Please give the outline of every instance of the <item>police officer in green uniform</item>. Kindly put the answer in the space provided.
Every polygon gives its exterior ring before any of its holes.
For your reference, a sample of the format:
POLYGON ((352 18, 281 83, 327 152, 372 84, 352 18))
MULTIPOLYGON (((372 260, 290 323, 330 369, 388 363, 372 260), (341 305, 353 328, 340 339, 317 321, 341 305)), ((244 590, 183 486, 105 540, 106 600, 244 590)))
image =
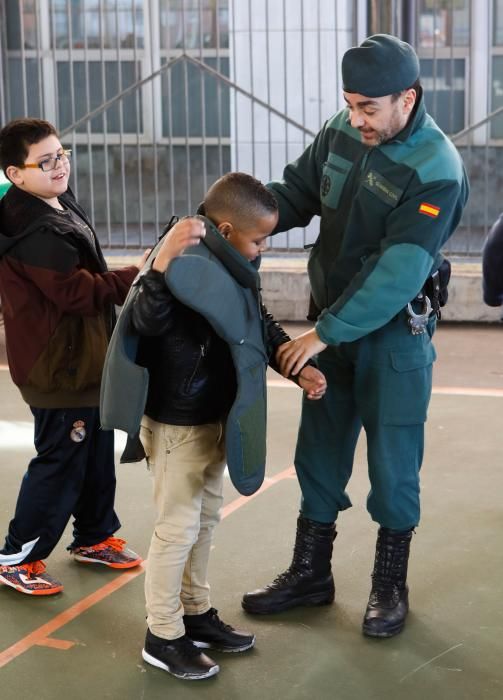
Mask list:
POLYGON ((468 184, 460 155, 425 110, 416 52, 410 45, 390 35, 377 34, 345 52, 342 63, 343 92, 347 107, 329 119, 304 153, 285 168, 282 181, 269 183, 279 203, 279 231, 306 225, 315 214, 320 216, 320 233, 310 253, 308 268, 317 325, 280 349, 282 373, 295 374, 308 358, 318 354, 319 367, 327 376, 328 390, 322 402, 304 401, 295 459, 302 495, 293 559, 289 568, 266 587, 244 595, 242 606, 250 613, 274 613, 300 605, 332 603, 334 596, 331 558, 338 514, 352 505, 345 489, 351 475, 356 444, 362 426, 367 436, 370 489, 366 506, 373 520, 379 525, 370 597, 363 621, 363 634, 374 637, 391 637, 402 630, 408 610, 407 568, 411 536, 420 519, 419 474, 423 456, 424 428, 430 395, 435 350, 432 343, 439 292, 437 271, 444 262, 440 251, 460 220, 468 195, 468 184))

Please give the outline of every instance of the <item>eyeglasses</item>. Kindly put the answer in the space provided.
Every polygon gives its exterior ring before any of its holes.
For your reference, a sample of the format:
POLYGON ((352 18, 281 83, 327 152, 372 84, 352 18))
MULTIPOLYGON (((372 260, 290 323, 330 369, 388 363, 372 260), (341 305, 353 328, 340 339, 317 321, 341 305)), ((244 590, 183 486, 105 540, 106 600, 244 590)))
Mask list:
POLYGON ((71 149, 65 149, 60 152, 54 157, 47 158, 43 160, 38 163, 25 163, 21 168, 40 168, 43 172, 47 172, 52 170, 56 168, 58 161, 68 161, 71 157, 72 152, 71 149))

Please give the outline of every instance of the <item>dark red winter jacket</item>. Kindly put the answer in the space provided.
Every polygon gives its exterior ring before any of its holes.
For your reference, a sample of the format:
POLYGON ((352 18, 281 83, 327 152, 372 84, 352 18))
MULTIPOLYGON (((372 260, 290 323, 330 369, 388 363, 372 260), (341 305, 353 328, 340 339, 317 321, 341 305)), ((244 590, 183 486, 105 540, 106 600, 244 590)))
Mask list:
POLYGON ((122 304, 139 269, 133 266, 109 272, 90 221, 69 190, 58 199, 68 210, 61 213, 37 197, 12 186, 0 201, 0 294, 4 316, 7 356, 12 378, 27 404, 39 408, 60 408, 98 405, 100 384, 104 358, 115 318, 114 305, 122 304))

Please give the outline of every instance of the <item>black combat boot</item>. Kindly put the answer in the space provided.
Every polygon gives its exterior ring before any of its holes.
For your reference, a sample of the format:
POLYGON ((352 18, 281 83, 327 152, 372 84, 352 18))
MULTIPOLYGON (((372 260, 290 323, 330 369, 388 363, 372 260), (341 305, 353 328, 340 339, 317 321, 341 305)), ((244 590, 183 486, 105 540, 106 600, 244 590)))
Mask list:
POLYGON ((289 568, 266 587, 245 594, 242 601, 242 606, 246 612, 254 614, 268 614, 280 612, 301 605, 307 606, 329 604, 334 600, 335 590, 331 567, 331 557, 336 531, 334 523, 321 523, 307 519, 300 514, 297 521, 297 531, 292 562, 289 568))
POLYGON ((365 635, 373 637, 391 637, 399 633, 403 629, 408 611, 408 588, 406 582, 410 543, 413 530, 401 531, 392 530, 381 527, 378 532, 375 560, 372 576, 372 587, 367 608, 365 614, 362 629, 365 635))

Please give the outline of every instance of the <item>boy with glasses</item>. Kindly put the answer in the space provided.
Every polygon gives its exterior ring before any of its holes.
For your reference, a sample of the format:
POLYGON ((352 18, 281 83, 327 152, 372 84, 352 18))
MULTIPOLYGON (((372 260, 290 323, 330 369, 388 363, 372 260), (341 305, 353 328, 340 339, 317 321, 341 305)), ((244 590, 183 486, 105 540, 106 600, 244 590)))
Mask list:
POLYGON ((125 541, 113 536, 121 525, 114 510, 115 479, 113 431, 100 430, 98 405, 100 382, 105 354, 114 323, 114 304, 122 305, 131 283, 146 259, 133 266, 109 272, 90 222, 68 187, 71 151, 63 149, 53 125, 39 119, 17 119, 0 130, 0 166, 12 185, 0 202, 0 294, 3 308, 7 352, 11 376, 34 415, 36 455, 31 461, 22 482, 15 511, 0 557, 0 582, 28 595, 50 595, 60 592, 64 586, 46 573, 43 560, 55 548, 72 514, 74 518, 74 540, 68 548, 77 562, 102 564, 114 568, 131 568, 141 563, 140 557, 125 546, 125 541))

